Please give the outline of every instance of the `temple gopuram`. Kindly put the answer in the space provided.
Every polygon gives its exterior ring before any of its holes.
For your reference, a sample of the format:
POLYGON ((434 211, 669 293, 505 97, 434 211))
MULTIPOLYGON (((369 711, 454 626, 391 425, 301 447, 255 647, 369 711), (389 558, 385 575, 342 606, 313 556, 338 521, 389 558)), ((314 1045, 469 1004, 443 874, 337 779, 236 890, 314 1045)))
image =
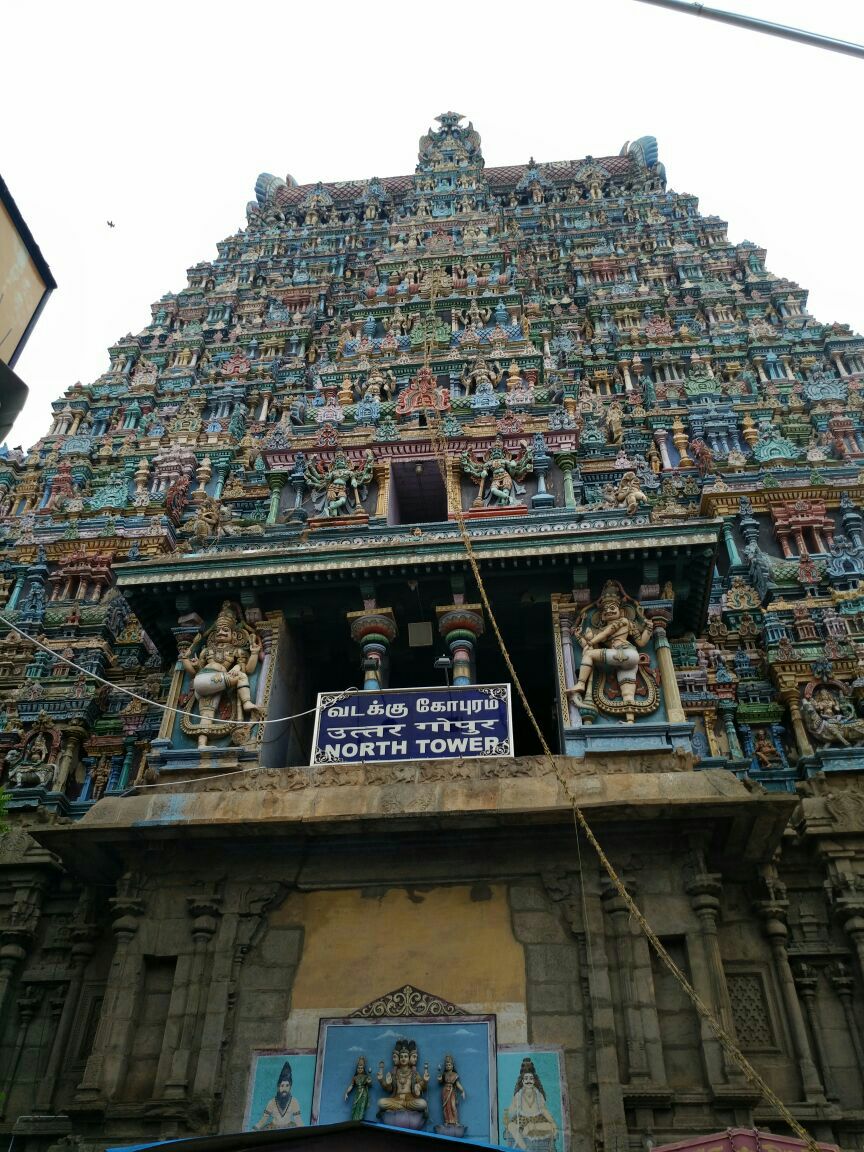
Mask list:
POLYGON ((261 174, 243 227, 154 305, 149 326, 116 342, 105 374, 56 400, 52 425, 31 450, 0 453, 0 756, 8 829, 0 841, 0 1129, 14 1152, 82 1152, 172 1138, 260 1133, 357 1121, 530 1152, 640 1152, 661 1145, 737 1148, 725 1130, 759 1130, 754 1152, 794 1147, 795 1127, 842 1150, 864 1150, 864 337, 809 315, 804 288, 769 271, 756 243, 731 244, 724 220, 700 214, 695 196, 669 191, 654 137, 636 139, 611 156, 486 168, 477 130, 448 112, 421 138, 415 174, 322 185, 261 174), (654 949, 573 814, 576 805, 671 959, 718 1023, 713 1029, 654 949), (741 1051, 783 1104, 768 1099, 731 1050, 741 1051))

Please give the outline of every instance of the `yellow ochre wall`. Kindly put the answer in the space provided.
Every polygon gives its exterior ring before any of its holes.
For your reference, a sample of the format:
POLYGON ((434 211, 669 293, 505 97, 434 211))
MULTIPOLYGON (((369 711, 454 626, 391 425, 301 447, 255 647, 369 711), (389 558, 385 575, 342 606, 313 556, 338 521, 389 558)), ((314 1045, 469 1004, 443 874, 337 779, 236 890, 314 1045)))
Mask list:
POLYGON ((495 1012, 517 1040, 524 1029, 525 968, 523 948, 513 937, 505 887, 484 887, 481 899, 473 898, 470 885, 423 890, 390 889, 371 897, 358 890, 322 891, 291 895, 270 917, 272 926, 303 925, 305 935, 302 956, 293 986, 290 1037, 296 1042, 314 1042, 310 1026, 321 1016, 342 1016, 407 983, 476 1012, 495 1012))

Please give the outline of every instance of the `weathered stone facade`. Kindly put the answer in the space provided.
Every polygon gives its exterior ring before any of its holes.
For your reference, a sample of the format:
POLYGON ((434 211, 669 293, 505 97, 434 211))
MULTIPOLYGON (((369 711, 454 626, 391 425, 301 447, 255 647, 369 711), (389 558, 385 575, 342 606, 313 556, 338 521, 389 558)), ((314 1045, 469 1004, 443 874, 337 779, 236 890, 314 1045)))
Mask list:
POLYGON ((146 331, 117 342, 105 376, 57 401, 53 429, 27 454, 0 460, 0 740, 12 827, 0 843, 0 1126, 23 1152, 80 1142, 93 1147, 248 1127, 247 1089, 253 1052, 316 1050, 322 1026, 409 984, 474 1016, 494 1018, 501 1048, 562 1050, 571 1148, 623 1152, 737 1125, 785 1130, 652 951, 572 817, 577 803, 665 947, 730 1036, 815 1138, 864 1150, 864 716, 862 338, 809 317, 803 290, 766 272, 762 250, 727 242, 724 222, 699 215, 694 197, 669 192, 651 137, 599 160, 485 169, 476 132, 450 113, 422 141, 416 175, 325 187, 260 176, 246 229, 220 244, 217 260, 190 269, 188 288, 157 303, 146 331), (515 699, 513 739, 501 754, 412 758, 314 751, 311 719, 319 692, 369 694, 441 683, 441 652, 452 696, 510 680, 488 611, 491 607, 543 738, 515 699))

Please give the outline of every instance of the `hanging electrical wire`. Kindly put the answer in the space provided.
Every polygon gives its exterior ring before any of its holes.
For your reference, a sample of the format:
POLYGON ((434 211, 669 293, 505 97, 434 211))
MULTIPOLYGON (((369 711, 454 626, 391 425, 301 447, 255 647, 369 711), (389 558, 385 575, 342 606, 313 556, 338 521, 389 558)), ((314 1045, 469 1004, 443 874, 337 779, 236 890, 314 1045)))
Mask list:
POLYGON ((864 60, 864 45, 753 17, 724 10, 712 8, 700 3, 687 0, 636 0, 638 2, 697 17, 739 28, 859 58, 864 60))
MULTIPOLYGON (((543 754, 563 791, 570 799, 576 830, 582 832, 594 851, 602 868, 661 962, 677 982, 727 1054, 741 1069, 745 1077, 779 1113, 796 1135, 806 1143, 809 1152, 820 1152, 817 1143, 741 1051, 735 1040, 717 1019, 671 956, 643 914, 606 854, 578 803, 571 793, 570 782, 565 778, 530 705, 502 634, 482 576, 462 507, 461 492, 455 484, 454 469, 450 467, 450 455, 438 409, 428 408, 426 417, 448 498, 448 509, 452 511, 481 600, 512 683, 539 741, 543 754)), ((431 350, 428 324, 424 347, 424 368, 430 369, 431 350)), ((434 319, 436 296, 436 281, 433 274, 430 292, 430 313, 434 319)))
MULTIPOLYGON (((195 713, 153 700, 122 685, 117 684, 82 666, 72 660, 57 653, 49 646, 32 636, 0 613, 0 624, 5 625, 22 637, 27 642, 50 655, 54 661, 72 668, 86 677, 96 681, 114 691, 127 696, 155 709, 196 720, 201 720, 195 713)), ((272 719, 251 720, 220 720, 220 724, 243 727, 248 727, 251 723, 263 726, 281 724, 319 711, 319 704, 310 708, 288 715, 272 719)), ((353 686, 342 691, 329 702, 329 706, 360 690, 353 686)))

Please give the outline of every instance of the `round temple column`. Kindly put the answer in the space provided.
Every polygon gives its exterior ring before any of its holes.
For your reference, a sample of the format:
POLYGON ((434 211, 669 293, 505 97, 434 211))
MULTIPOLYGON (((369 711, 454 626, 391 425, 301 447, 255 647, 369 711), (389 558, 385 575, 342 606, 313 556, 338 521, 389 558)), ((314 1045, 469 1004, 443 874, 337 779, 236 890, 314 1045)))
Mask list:
POLYGON ((737 548, 731 523, 728 520, 724 519, 722 527, 722 533, 729 560, 730 566, 738 566, 742 564, 742 560, 737 548))
POLYGON ((349 613, 346 618, 350 621, 351 638, 361 646, 363 655, 362 665, 364 678, 363 691, 379 691, 386 686, 386 659, 390 643, 397 637, 398 630, 391 608, 383 608, 349 613))
POLYGON ((686 715, 683 710, 669 643, 666 634, 666 627, 669 622, 665 614, 648 613, 654 625, 655 650, 660 671, 668 721, 672 723, 686 723, 686 715))
POLYGON ((654 438, 660 453, 664 470, 671 470, 672 466, 668 451, 667 440, 668 442, 668 430, 661 428, 657 428, 654 433, 654 438))
POLYGON ((449 647, 453 661, 452 685, 468 685, 476 682, 475 648, 477 639, 484 632, 484 623, 481 606, 477 605, 451 605, 437 608, 439 632, 449 647))
POLYGON ((270 504, 266 524, 275 524, 278 516, 282 489, 286 481, 286 477, 284 474, 276 473, 269 477, 271 492, 270 504))

